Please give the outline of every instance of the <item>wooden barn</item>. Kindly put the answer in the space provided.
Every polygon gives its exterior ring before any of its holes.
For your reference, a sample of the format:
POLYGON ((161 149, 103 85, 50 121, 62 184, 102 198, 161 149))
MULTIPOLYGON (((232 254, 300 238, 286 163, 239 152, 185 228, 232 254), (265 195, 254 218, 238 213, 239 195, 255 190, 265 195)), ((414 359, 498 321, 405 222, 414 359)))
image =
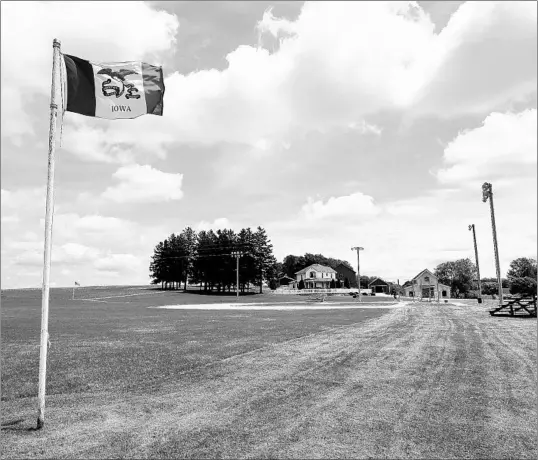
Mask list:
POLYGON ((336 268, 336 276, 343 284, 346 278, 348 279, 350 288, 358 288, 357 277, 356 273, 354 270, 343 264, 339 264, 336 268))
POLYGON ((435 300, 451 299, 450 287, 439 282, 437 277, 427 269, 425 269, 409 281, 406 282, 402 287, 404 292, 403 296, 418 298, 424 300, 428 299, 435 300))

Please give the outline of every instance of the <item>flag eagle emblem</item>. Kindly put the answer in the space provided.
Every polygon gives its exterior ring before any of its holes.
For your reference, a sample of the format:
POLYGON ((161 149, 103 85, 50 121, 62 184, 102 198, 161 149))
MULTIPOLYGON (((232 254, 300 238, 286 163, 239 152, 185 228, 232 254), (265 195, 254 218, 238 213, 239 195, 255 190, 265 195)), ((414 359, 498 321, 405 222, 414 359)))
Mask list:
POLYGON ((124 94, 125 89, 127 89, 126 99, 134 98, 137 99, 141 97, 139 94, 132 94, 139 91, 132 83, 125 83, 125 77, 129 75, 137 75, 137 72, 127 69, 121 69, 118 71, 114 71, 109 68, 105 69, 102 69, 97 72, 98 75, 108 75, 110 78, 102 82, 102 92, 104 96, 111 96, 115 95, 117 99, 124 94), (116 86, 111 86, 113 79, 121 84, 121 90, 116 86))

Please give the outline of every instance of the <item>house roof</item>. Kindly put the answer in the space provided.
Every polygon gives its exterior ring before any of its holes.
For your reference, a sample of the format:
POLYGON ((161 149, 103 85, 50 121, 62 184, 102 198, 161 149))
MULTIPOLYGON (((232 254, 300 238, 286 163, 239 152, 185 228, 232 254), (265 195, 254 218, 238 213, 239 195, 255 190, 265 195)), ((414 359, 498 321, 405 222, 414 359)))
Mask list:
POLYGON ((375 285, 385 285, 389 286, 389 283, 388 283, 380 278, 376 278, 368 284, 368 286, 375 285))
POLYGON ((318 264, 313 264, 303 269, 296 272, 295 271, 296 276, 298 274, 304 274, 311 270, 318 272, 325 273, 336 273, 336 271, 330 267, 325 266, 318 264))

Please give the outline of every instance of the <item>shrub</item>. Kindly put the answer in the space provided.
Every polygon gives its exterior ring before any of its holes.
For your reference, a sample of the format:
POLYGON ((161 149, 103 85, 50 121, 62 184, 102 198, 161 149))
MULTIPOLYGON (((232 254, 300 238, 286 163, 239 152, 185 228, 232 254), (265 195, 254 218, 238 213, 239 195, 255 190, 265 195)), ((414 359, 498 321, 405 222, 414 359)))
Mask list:
POLYGON ((513 278, 511 279, 510 290, 510 294, 517 294, 523 296, 536 296, 537 290, 537 283, 536 279, 526 276, 528 277, 513 278))

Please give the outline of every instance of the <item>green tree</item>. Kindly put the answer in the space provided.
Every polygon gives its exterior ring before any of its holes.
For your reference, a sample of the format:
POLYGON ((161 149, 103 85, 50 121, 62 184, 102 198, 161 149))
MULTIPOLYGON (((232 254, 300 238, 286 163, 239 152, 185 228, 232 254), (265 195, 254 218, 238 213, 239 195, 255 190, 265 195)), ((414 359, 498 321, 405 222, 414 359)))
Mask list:
POLYGON ((487 295, 491 295, 493 299, 498 292, 498 282, 487 281, 486 282, 482 282, 481 286, 482 288, 482 294, 487 295))
POLYGON ((330 286, 331 290, 332 289, 336 288, 336 283, 335 279, 331 279, 330 286))
POLYGON ((452 292, 454 297, 465 296, 473 287, 473 281, 476 276, 476 267, 469 258, 451 261, 440 264, 436 267, 434 273, 440 283, 450 286, 452 292))
POLYGON ((303 256, 288 255, 284 258, 282 263, 285 274, 290 277, 295 278, 295 273, 300 270, 307 266, 305 260, 303 256))
POLYGON ((510 287, 510 293, 525 296, 535 296, 537 288, 537 263, 535 259, 529 258, 519 258, 514 260, 510 263, 510 267, 507 273, 507 276, 510 287))
POLYGON ((305 284, 303 280, 304 279, 301 279, 298 284, 298 289, 301 290, 305 288, 305 284))
POLYGON ((345 276, 344 283, 344 288, 349 289, 350 287, 350 282, 348 278, 346 277, 345 276))
POLYGON ((187 282, 189 277, 192 278, 194 273, 194 263, 197 253, 197 233, 190 227, 186 227, 179 236, 178 240, 179 252, 181 256, 181 278, 184 282, 184 290, 187 291, 187 282))
POLYGON ((217 267, 213 262, 213 254, 217 247, 217 236, 212 230, 206 231, 204 230, 197 233, 197 257, 194 262, 193 267, 193 273, 195 281, 204 285, 204 291, 212 290, 216 280, 217 267))
MULTIPOLYGON (((497 278, 490 277, 488 278, 482 278, 481 281, 482 284, 487 283, 493 283, 497 284, 497 278)), ((502 287, 505 288, 509 288, 509 281, 506 279, 508 278, 501 278, 502 287)))
POLYGON ((274 267, 277 262, 273 254, 273 247, 264 228, 258 226, 256 231, 253 236, 254 244, 254 250, 255 262, 254 266, 255 272, 255 276, 253 277, 254 283, 259 284, 259 292, 262 293, 262 285, 264 279, 269 281, 272 276, 274 276, 274 267))
POLYGON ((155 247, 154 254, 151 258, 150 267, 150 276, 152 284, 161 284, 161 289, 164 288, 165 274, 164 246, 164 242, 159 242, 155 247))

